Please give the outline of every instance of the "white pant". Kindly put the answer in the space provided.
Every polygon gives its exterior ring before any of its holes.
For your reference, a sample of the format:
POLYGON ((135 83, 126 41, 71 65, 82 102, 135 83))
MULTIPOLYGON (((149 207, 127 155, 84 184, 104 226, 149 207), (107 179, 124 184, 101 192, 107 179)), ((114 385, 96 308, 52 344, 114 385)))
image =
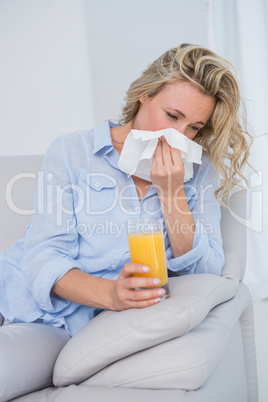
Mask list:
POLYGON ((26 394, 52 385, 53 370, 56 359, 62 348, 68 341, 70 337, 64 329, 41 323, 10 323, 6 322, 0 328, 0 402, 8 401, 18 396, 26 394))

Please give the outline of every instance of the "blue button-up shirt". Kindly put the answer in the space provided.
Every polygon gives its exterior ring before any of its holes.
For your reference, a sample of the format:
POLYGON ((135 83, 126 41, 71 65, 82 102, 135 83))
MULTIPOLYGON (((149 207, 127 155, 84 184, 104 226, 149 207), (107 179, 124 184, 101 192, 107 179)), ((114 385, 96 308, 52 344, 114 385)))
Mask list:
MULTIPOLYGON (((64 327, 72 336, 101 310, 92 307, 84 306, 63 299, 50 292, 53 285, 65 274, 74 267, 91 274, 108 279, 116 279, 125 264, 130 261, 126 224, 129 220, 148 216, 162 217, 160 203, 156 190, 152 184, 144 198, 140 202, 133 180, 118 168, 119 155, 112 145, 110 128, 116 125, 106 120, 95 129, 63 135, 54 140, 47 152, 39 177, 38 187, 34 202, 34 213, 25 238, 17 241, 9 251, 0 255, 0 310, 7 320, 29 322, 40 321, 64 327)), ((164 232, 168 268, 181 274, 204 273, 220 274, 224 261, 220 230, 220 207, 215 198, 214 191, 219 185, 216 173, 212 168, 209 159, 203 154, 202 165, 194 165, 194 177, 185 184, 185 193, 195 221, 195 229, 193 249, 184 255, 173 259, 166 228, 164 232)))

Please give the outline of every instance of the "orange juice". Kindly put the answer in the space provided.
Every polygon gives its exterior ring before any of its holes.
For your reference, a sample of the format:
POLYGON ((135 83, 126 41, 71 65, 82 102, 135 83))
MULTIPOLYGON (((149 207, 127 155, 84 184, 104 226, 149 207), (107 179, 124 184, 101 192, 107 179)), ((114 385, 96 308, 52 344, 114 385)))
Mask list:
POLYGON ((129 233, 128 235, 128 239, 130 251, 131 261, 136 263, 140 263, 150 267, 149 273, 139 274, 134 274, 134 276, 156 277, 161 280, 159 287, 166 285, 168 281, 166 261, 165 254, 165 248, 163 234, 160 230, 159 232, 129 233))

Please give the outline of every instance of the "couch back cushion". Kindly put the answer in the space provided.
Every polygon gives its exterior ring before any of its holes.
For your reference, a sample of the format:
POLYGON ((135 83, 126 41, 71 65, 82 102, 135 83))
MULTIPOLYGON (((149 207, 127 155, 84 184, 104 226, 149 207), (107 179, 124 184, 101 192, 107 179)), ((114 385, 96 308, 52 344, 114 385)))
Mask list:
POLYGON ((37 184, 37 173, 41 166, 44 157, 40 155, 36 156, 32 155, 30 156, 14 156, 0 157, 0 200, 1 220, 0 243, 0 252, 5 251, 18 239, 24 236, 28 224, 31 218, 31 213, 33 206, 33 199, 37 184))

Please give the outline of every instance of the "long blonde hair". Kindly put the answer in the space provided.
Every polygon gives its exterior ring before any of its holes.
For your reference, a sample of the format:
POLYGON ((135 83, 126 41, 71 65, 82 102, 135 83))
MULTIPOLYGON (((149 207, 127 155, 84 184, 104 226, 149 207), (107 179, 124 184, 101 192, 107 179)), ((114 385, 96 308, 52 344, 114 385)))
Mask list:
POLYGON ((199 131, 193 140, 201 145, 209 157, 220 178, 220 187, 216 190, 215 195, 219 201, 226 197, 234 184, 238 184, 246 180, 242 173, 248 159, 252 138, 246 129, 242 129, 239 116, 240 106, 240 93, 236 77, 236 71, 232 64, 208 49, 197 45, 182 44, 176 48, 170 49, 151 64, 142 74, 139 78, 132 83, 126 94, 126 101, 122 111, 122 117, 120 122, 126 124, 136 116, 140 106, 139 98, 143 96, 153 97, 159 93, 165 85, 180 81, 189 82, 196 86, 203 94, 215 97, 216 101, 215 110, 205 126, 199 131))

